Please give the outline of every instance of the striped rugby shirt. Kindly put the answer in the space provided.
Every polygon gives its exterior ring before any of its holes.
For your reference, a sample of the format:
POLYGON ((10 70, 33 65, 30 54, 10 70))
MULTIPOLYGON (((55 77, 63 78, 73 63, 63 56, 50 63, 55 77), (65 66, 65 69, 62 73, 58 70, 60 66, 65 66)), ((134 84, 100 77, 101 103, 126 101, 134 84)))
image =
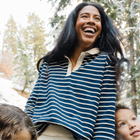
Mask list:
POLYGON ((28 100, 25 108, 25 112, 30 116, 37 130, 39 135, 45 130, 49 123, 56 124, 63 126, 71 131, 75 137, 84 140, 88 140, 92 139, 97 140, 114 140, 115 128, 115 106, 116 98, 115 75, 115 71, 114 66, 111 65, 111 61, 107 53, 100 53, 102 54, 91 55, 85 56, 81 65, 78 70, 73 72, 69 75, 67 75, 68 64, 68 60, 66 57, 63 61, 55 62, 51 62, 47 67, 47 62, 43 62, 40 68, 40 73, 34 88, 28 100))

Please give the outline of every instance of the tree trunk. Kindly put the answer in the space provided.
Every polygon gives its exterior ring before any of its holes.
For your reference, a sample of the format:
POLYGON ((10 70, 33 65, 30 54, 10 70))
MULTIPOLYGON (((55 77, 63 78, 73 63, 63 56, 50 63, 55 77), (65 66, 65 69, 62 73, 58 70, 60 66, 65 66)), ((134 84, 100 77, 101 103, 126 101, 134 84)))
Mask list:
MULTIPOLYGON (((131 73, 131 86, 132 100, 132 108, 136 115, 137 115, 137 111, 136 100, 136 81, 137 80, 133 79, 133 69, 134 71, 133 67, 135 66, 134 51, 134 37, 133 36, 134 32, 132 31, 131 31, 128 37, 130 42, 129 41, 130 56, 131 68, 132 66, 131 73)), ((133 27, 134 25, 133 19, 129 19, 128 21, 129 27, 133 27)), ((130 6, 133 1, 134 0, 129 0, 129 8, 130 6)))
POLYGON ((27 86, 27 76, 26 79, 22 92, 21 90, 22 94, 25 90, 27 86))

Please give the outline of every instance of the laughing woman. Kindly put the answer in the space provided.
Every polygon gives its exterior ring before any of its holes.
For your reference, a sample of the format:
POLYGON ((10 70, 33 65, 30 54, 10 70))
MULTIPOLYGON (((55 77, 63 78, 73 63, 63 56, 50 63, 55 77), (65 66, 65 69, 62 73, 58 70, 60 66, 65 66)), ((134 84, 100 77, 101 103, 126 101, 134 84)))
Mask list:
POLYGON ((58 38, 55 48, 38 61, 37 67, 39 72, 39 76, 35 86, 27 102, 26 108, 26 112, 32 119, 39 135, 38 140, 52 139, 55 140, 68 140, 81 139, 88 140, 92 139, 97 140, 113 140, 115 133, 115 121, 114 117, 115 113, 116 93, 116 85, 120 72, 120 64, 125 59, 120 44, 122 39, 119 32, 115 27, 110 19, 99 4, 95 3, 81 3, 71 12, 58 38), (119 53, 120 58, 117 57, 119 53))

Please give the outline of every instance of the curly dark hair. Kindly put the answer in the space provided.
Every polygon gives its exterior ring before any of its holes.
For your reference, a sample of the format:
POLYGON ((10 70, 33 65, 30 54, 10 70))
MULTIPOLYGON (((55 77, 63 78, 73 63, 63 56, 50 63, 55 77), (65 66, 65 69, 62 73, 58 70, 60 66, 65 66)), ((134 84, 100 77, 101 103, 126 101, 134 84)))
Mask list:
POLYGON ((0 140, 15 140, 16 138, 15 139, 16 134, 20 132, 25 128, 28 130, 31 135, 31 140, 37 140, 37 134, 35 129, 33 123, 28 115, 18 107, 12 105, 4 104, 0 104, 0 140))

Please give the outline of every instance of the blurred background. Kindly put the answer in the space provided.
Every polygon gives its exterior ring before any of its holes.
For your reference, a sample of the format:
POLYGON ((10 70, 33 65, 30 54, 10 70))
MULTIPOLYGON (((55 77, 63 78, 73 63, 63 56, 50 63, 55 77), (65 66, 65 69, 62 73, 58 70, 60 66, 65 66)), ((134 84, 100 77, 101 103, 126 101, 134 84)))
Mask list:
POLYGON ((54 47, 57 37, 61 30, 67 17, 71 11, 78 3, 84 2, 97 2, 103 6, 106 12, 111 18, 116 26, 121 32, 124 37, 124 44, 121 44, 126 57, 130 60, 131 65, 128 72, 128 66, 124 63, 123 75, 121 75, 121 79, 118 83, 120 88, 118 91, 118 99, 120 103, 124 103, 131 107, 138 116, 139 118, 140 112, 140 0, 0 0, 0 103, 7 103, 12 104, 18 106, 23 109, 35 83, 38 75, 37 71, 36 66, 37 61, 54 47))

